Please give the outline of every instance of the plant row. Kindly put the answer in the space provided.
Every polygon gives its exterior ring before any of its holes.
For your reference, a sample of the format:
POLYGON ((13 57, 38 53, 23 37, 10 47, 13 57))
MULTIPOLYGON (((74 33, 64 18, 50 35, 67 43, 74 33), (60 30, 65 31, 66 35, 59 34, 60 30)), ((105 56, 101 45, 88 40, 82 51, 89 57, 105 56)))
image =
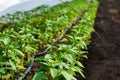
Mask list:
POLYGON ((52 79, 59 80, 65 79, 68 80, 73 80, 77 79, 75 77, 76 73, 80 73, 84 78, 83 71, 83 66, 81 62, 79 61, 86 57, 86 51, 82 51, 87 49, 87 45, 89 44, 90 40, 90 34, 93 30, 94 21, 95 15, 97 8, 98 2, 96 1, 92 2, 88 2, 84 0, 74 0, 71 2, 66 2, 66 3, 51 7, 43 6, 34 9, 30 11, 22 12, 17 12, 14 14, 8 14, 4 16, 0 19, 4 21, 4 22, 0 24, 3 26, 0 33, 0 69, 1 79, 3 80, 7 79, 8 80, 16 80, 18 77, 23 75, 22 73, 26 68, 31 60, 31 55, 34 54, 38 53, 39 51, 42 52, 46 47, 50 46, 50 48, 50 49, 45 56, 40 57, 36 58, 36 61, 40 63, 42 65, 36 74, 33 78, 33 80, 41 80, 39 79, 48 80, 54 80, 52 79), (66 28, 75 20, 78 15, 78 13, 74 10, 75 9, 80 12, 82 12, 89 6, 91 6, 90 10, 86 13, 78 25, 73 28, 70 33, 65 36, 56 46, 51 46, 49 45, 61 36, 66 28), (74 6, 74 9, 68 6, 69 5, 74 6))

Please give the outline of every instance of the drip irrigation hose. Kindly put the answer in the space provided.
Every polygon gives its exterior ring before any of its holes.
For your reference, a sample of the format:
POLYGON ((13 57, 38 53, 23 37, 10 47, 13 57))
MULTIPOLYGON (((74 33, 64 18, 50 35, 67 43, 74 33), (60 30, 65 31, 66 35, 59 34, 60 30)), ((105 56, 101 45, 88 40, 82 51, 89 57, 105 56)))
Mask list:
POLYGON ((34 53, 31 57, 32 60, 31 61, 29 67, 25 70, 24 75, 24 76, 19 77, 18 80, 22 80, 28 73, 31 69, 33 65, 35 57, 34 53))
MULTIPOLYGON (((51 46, 54 45, 55 45, 55 43, 61 40, 62 40, 69 30, 70 30, 79 23, 82 18, 87 11, 89 10, 90 6, 80 14, 79 12, 79 15, 75 21, 73 21, 71 25, 67 28, 66 28, 61 37, 51 44, 51 46)), ((24 75, 25 76, 21 76, 17 79, 19 80, 23 80, 30 71, 34 63, 34 60, 36 56, 39 56, 47 53, 47 52, 50 48, 51 47, 49 46, 42 52, 40 52, 36 54, 33 54, 31 58, 31 61, 27 69, 25 70, 24 75)))

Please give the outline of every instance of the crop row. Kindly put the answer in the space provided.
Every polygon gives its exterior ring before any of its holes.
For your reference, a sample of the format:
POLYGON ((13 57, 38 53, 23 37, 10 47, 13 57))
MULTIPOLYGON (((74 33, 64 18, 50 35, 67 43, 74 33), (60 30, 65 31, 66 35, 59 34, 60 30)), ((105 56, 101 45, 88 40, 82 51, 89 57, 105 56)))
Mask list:
POLYGON ((41 52, 46 49, 49 45, 50 48, 46 55, 38 57, 35 60, 42 65, 38 71, 33 78, 33 80, 37 80, 41 79, 46 80, 50 79, 51 80, 55 79, 56 80, 60 80, 64 79, 69 80, 76 80, 75 76, 77 72, 78 73, 84 77, 82 68, 83 69, 84 68, 81 62, 80 62, 83 58, 87 58, 86 54, 87 47, 90 41, 91 35, 90 35, 93 30, 94 21, 95 15, 97 9, 98 1, 88 2, 84 0, 74 0, 71 2, 66 2, 66 3, 51 7, 43 6, 37 8, 30 11, 22 12, 17 12, 14 14, 8 14, 2 17, 1 20, 5 22, 0 24, 3 26, 0 33, 0 67, 1 79, 14 80, 15 80, 20 76, 25 75, 22 73, 26 68, 30 62, 31 60, 31 55, 34 54, 38 53, 39 51, 41 52), (59 37, 61 37, 67 27, 75 20, 77 16, 79 16, 78 12, 81 13, 86 9, 89 7, 87 6, 91 6, 87 13, 82 17, 82 19, 79 24, 75 25, 73 29, 60 40, 56 45, 50 45, 51 43, 56 41, 59 37))

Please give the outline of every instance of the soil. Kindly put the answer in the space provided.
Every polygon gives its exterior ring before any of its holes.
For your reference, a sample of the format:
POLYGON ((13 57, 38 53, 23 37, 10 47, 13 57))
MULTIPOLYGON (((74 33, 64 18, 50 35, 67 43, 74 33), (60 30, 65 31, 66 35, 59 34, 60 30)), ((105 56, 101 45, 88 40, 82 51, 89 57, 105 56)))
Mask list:
MULTIPOLYGON (((120 0, 100 0, 100 3, 95 22, 95 27, 94 27, 97 33, 99 34, 100 38, 94 32, 92 35, 92 41, 90 45, 89 46, 88 61, 87 59, 84 63, 85 69, 84 68, 86 79, 82 79, 84 80, 120 80, 120 0)), ((80 80, 82 80, 81 79, 77 79, 80 80)))

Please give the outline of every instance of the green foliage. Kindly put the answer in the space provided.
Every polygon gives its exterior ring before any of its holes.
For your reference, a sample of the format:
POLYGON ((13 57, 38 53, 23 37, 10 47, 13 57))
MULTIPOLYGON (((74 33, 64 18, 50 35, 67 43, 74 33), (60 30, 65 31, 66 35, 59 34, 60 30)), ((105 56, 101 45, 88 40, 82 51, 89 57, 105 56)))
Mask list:
POLYGON ((80 61, 84 58, 88 58, 87 57, 85 53, 87 52, 82 50, 87 50, 87 45, 89 44, 91 36, 90 35, 93 30, 94 21, 95 15, 97 8, 98 2, 87 2, 84 0, 74 0, 71 2, 67 2, 64 4, 60 4, 56 6, 51 7, 43 6, 37 8, 30 11, 24 12, 17 12, 14 14, 8 14, 0 19, 6 22, 4 24, 2 23, 4 27, 0 33, 0 74, 2 75, 1 79, 4 80, 4 79, 9 80, 13 80, 17 79, 18 76, 23 75, 22 73, 25 69, 31 59, 31 54, 35 54, 39 51, 43 51, 46 47, 50 46, 50 44, 60 37, 61 37, 65 29, 75 20, 78 15, 75 11, 68 6, 67 7, 68 4, 72 6, 74 6, 74 8, 80 12, 83 12, 89 5, 93 6, 90 9, 84 16, 79 24, 73 28, 69 34, 65 35, 65 38, 60 41, 56 46, 52 46, 45 56, 36 58, 36 61, 42 64, 42 65, 38 71, 33 78, 33 80, 49 80, 47 79, 54 80, 52 79, 59 80, 65 80, 63 79, 70 80, 76 80, 75 76, 78 72, 82 77, 86 78, 83 74, 83 70, 82 70, 84 67, 80 61))
POLYGON ((84 16, 80 22, 80 24, 79 24, 73 28, 71 32, 68 34, 67 34, 65 38, 61 40, 60 45, 58 42, 57 46, 52 46, 50 50, 49 49, 48 54, 46 54, 44 58, 42 57, 36 59, 40 61, 39 62, 48 67, 45 68, 50 69, 46 71, 42 70, 38 71, 40 72, 44 71, 46 75, 46 79, 44 80, 48 79, 47 80, 77 80, 75 77, 78 72, 84 79, 85 77, 83 73, 83 69, 84 67, 80 61, 84 58, 87 58, 86 54, 84 54, 88 52, 82 50, 87 50, 87 46, 90 42, 91 34, 91 32, 95 31, 93 29, 95 15, 96 14, 92 12, 95 12, 97 8, 94 6, 98 6, 97 5, 93 5, 96 3, 92 4, 91 4, 93 8, 90 8, 90 9, 84 16), (61 44, 62 43, 64 44, 61 44))
POLYGON ((36 74, 35 75, 33 78, 33 80, 42 80, 45 76, 44 72, 39 72, 36 74))

